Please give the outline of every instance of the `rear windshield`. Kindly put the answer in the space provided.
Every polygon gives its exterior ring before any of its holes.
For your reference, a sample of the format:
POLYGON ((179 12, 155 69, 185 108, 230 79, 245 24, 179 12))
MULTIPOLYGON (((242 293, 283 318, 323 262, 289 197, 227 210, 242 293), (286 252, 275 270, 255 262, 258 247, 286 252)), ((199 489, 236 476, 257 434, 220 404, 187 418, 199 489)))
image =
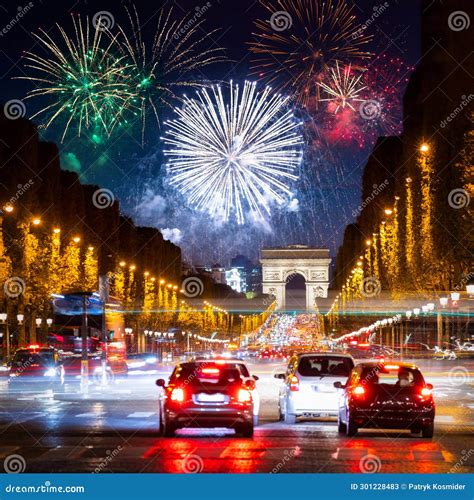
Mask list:
POLYGON ((52 351, 42 352, 21 351, 16 353, 13 359, 13 363, 18 364, 33 364, 48 365, 53 364, 54 359, 54 355, 52 351))
POLYGON ((381 384, 402 387, 415 387, 424 385, 424 380, 420 371, 416 369, 402 367, 398 369, 385 369, 379 366, 373 366, 375 367, 366 368, 362 371, 361 378, 363 384, 370 385, 374 385, 381 384))
POLYGON ((217 364, 204 362, 202 363, 188 363, 177 366, 170 378, 170 383, 177 384, 182 384, 191 386, 208 385, 226 385, 242 383, 243 378, 248 377, 248 371, 244 364, 235 363, 217 364))
POLYGON ((300 359, 298 367, 298 373, 303 376, 315 377, 320 376, 335 376, 348 377, 354 365, 353 362, 350 358, 337 356, 322 356, 314 355, 312 356, 304 356, 300 359))

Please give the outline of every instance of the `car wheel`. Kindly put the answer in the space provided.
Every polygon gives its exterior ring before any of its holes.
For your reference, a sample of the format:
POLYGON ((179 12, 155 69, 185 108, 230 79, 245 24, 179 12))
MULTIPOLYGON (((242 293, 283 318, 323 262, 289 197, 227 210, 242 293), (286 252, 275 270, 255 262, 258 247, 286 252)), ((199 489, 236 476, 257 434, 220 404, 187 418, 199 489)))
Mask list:
POLYGON ((296 415, 292 415, 292 414, 285 413, 284 416, 284 422, 287 424, 293 425, 296 424, 296 415))
POLYGON ((243 437, 249 438, 253 437, 254 433, 254 427, 252 423, 248 423, 250 424, 244 424, 241 428, 241 433, 243 437))
POLYGON ((346 428, 346 435, 350 437, 352 437, 356 435, 358 431, 358 429, 354 421, 350 419, 350 417, 349 416, 347 421, 346 428))
POLYGON ((166 417, 163 416, 160 421, 160 431, 162 436, 165 437, 174 437, 176 429, 176 426, 172 424, 168 421, 166 417))
POLYGON ((423 427, 421 433, 422 431, 422 437, 425 438, 432 438, 434 434, 434 424, 432 421, 431 423, 423 427))
POLYGON ((346 424, 344 424, 341 420, 339 416, 338 421, 338 432, 341 434, 345 434, 346 432, 346 424))

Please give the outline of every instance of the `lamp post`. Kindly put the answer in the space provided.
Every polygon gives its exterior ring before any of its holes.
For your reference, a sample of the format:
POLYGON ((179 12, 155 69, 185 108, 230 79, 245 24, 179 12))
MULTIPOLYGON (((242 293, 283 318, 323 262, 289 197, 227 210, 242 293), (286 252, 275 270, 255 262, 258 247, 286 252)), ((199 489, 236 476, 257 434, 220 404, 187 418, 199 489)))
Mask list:
POLYGON ((461 343, 462 341, 460 333, 460 326, 459 328, 460 320, 458 310, 460 297, 460 293, 458 292, 452 292, 451 295, 451 307, 454 313, 455 310, 456 312, 456 319, 454 331, 453 333, 457 339, 458 337, 461 343))
POLYGON ((1 324, 5 325, 4 330, 3 348, 4 352, 5 360, 8 361, 10 356, 10 338, 7 317, 7 313, 0 313, 0 324, 1 324))

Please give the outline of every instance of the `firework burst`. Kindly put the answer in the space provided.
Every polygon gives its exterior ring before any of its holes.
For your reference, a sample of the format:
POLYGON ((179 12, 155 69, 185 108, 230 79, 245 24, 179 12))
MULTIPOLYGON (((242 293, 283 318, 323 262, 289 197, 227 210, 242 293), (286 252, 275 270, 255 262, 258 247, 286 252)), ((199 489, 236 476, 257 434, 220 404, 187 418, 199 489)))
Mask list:
POLYGON ((338 62, 336 63, 336 67, 331 70, 331 80, 329 84, 322 82, 317 84, 325 91, 328 96, 327 98, 321 98, 320 101, 327 101, 332 104, 335 114, 342 108, 349 107, 355 111, 353 103, 364 100, 360 98, 360 94, 365 87, 360 82, 363 75, 362 73, 358 76, 352 74, 350 64, 341 70, 338 62))
POLYGON ((197 99, 185 98, 184 107, 175 109, 179 118, 168 123, 167 135, 163 139, 170 148, 164 151, 169 158, 168 168, 170 184, 179 190, 195 208, 225 220, 235 216, 238 224, 243 224, 247 210, 254 219, 263 220, 265 214, 270 215, 271 203, 283 204, 291 194, 288 183, 297 179, 296 170, 300 162, 300 147, 302 139, 298 131, 298 125, 291 112, 285 109, 289 99, 272 93, 268 87, 261 93, 257 92, 255 83, 245 82, 243 88, 230 83, 229 104, 226 103, 221 87, 213 87, 211 91, 204 89, 197 91, 197 99))
POLYGON ((34 76, 19 77, 33 82, 37 87, 28 93, 28 98, 42 96, 54 96, 54 102, 44 107, 32 116, 45 115, 43 126, 47 128, 56 120, 62 118, 65 123, 61 141, 63 140, 71 126, 76 127, 79 135, 83 129, 93 126, 101 128, 109 135, 116 124, 123 109, 129 105, 133 96, 122 75, 127 71, 128 65, 123 57, 115 57, 112 51, 115 39, 111 37, 107 42, 104 37, 105 29, 97 30, 92 27, 87 17, 85 21, 73 17, 74 36, 70 37, 61 26, 56 25, 60 35, 59 44, 43 30, 33 35, 48 53, 46 57, 30 52, 25 53, 26 67, 37 72, 34 76))
POLYGON ((366 36, 354 16, 352 6, 348 6, 345 0, 277 0, 273 2, 266 0, 260 1, 270 14, 270 20, 256 20, 258 32, 254 34, 255 38, 250 49, 256 56, 252 66, 254 73, 267 78, 268 83, 276 86, 282 91, 293 94, 298 104, 306 106, 319 101, 320 89, 318 83, 326 79, 330 71, 338 61, 348 63, 355 60, 361 61, 368 58, 372 55, 362 48, 370 41, 370 37, 366 36), (277 25, 278 17, 284 14, 287 20, 286 27, 277 25))
POLYGON ((131 61, 130 70, 127 76, 129 85, 135 95, 134 101, 135 107, 134 114, 140 117, 142 125, 142 140, 148 114, 154 115, 156 122, 160 124, 159 109, 162 105, 169 106, 176 97, 175 90, 181 87, 203 85, 195 79, 188 77, 192 72, 214 63, 224 61, 223 49, 219 48, 206 49, 206 42, 219 30, 205 31, 202 26, 204 20, 189 22, 189 18, 174 19, 172 9, 159 11, 154 39, 152 43, 148 44, 144 41, 140 27, 141 25, 137 11, 133 8, 127 10, 130 27, 130 35, 122 27, 118 25, 119 35, 117 39, 119 48, 122 55, 125 59, 131 61))
POLYGON ((118 24, 113 32, 105 26, 93 27, 87 17, 85 21, 73 17, 73 36, 68 35, 65 29, 57 25, 60 36, 58 41, 43 30, 34 35, 47 54, 46 56, 30 52, 25 53, 26 67, 34 74, 19 78, 30 80, 37 87, 29 92, 27 98, 45 96, 54 99, 52 103, 40 109, 32 118, 39 116, 43 118, 42 127, 47 128, 58 120, 63 119, 64 126, 62 142, 70 128, 75 128, 79 136, 84 129, 92 129, 109 136, 117 126, 129 126, 140 118, 142 125, 142 141, 148 112, 152 112, 159 122, 159 107, 163 104, 169 105, 175 95, 173 89, 184 86, 199 85, 197 81, 188 78, 191 72, 224 59, 222 48, 205 49, 205 44, 215 31, 211 31, 202 36, 202 20, 189 24, 187 16, 177 20, 173 19, 172 10, 159 10, 156 32, 152 43, 148 45, 143 40, 137 10, 127 10, 130 23, 130 34, 118 24))

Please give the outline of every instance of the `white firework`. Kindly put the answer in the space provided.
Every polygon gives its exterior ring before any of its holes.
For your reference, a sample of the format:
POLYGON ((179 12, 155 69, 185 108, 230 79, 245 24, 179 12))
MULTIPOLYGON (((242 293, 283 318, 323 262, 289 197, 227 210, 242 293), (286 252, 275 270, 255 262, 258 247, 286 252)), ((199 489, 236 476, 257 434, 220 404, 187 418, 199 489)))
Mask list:
POLYGON ((196 209, 208 212, 213 217, 221 217, 226 221, 235 216, 238 224, 244 224, 246 211, 258 219, 264 219, 265 214, 270 215, 272 203, 283 204, 291 193, 289 184, 298 178, 297 171, 301 158, 302 137, 298 130, 299 124, 287 108, 288 98, 280 95, 272 95, 268 86, 262 93, 257 92, 255 83, 246 81, 242 89, 238 84, 230 83, 229 102, 226 103, 221 86, 198 90, 196 99, 184 98, 184 106, 174 109, 180 117, 167 123, 168 127, 167 134, 163 139, 170 148, 164 151, 170 160, 167 165, 170 184, 178 189, 196 209))
POLYGON ((337 61, 336 63, 336 67, 331 69, 331 82, 328 84, 319 81, 318 85, 328 94, 329 98, 319 99, 322 101, 328 101, 335 104, 335 114, 340 110, 338 109, 348 106, 353 110, 355 110, 352 102, 365 100, 359 97, 360 92, 366 88, 360 81, 363 75, 353 76, 351 73, 351 66, 350 64, 341 70, 337 61))

